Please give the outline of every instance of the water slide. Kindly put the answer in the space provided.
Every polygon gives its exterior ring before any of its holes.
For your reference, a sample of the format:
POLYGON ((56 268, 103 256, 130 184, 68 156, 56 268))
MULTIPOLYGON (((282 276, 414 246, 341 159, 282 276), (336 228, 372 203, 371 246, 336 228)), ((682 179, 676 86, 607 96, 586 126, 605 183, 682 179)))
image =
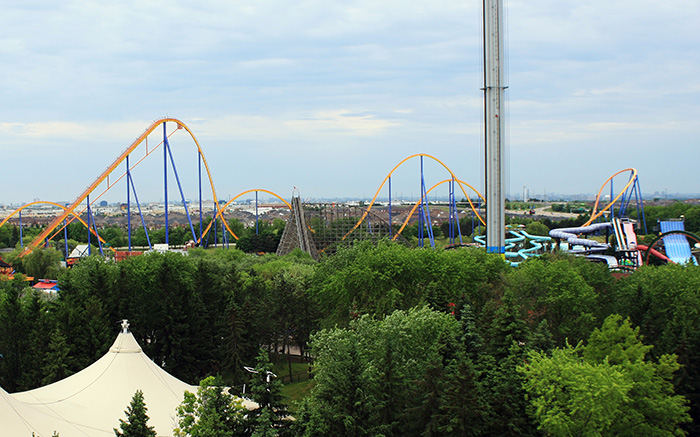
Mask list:
MULTIPOLYGON (((654 249, 651 249, 649 253, 664 261, 669 262, 674 262, 671 260, 666 256, 658 251, 654 249)), ((639 244, 637 246, 640 252, 644 252, 648 250, 648 246, 639 244)))
MULTIPOLYGON (((540 250, 542 250, 544 242, 550 242, 552 237, 531 235, 523 230, 509 230, 509 233, 514 237, 506 239, 505 256, 507 258, 516 258, 520 257, 524 260, 534 256, 538 256, 540 250), (526 241, 532 246, 515 251, 511 251, 509 250, 515 248, 517 244, 521 244, 526 241)), ((475 236, 473 240, 485 246, 485 236, 475 236)), ((520 263, 511 261, 511 265, 516 266, 520 263)))
POLYGON ((605 243, 601 243, 593 240, 579 238, 579 234, 591 234, 603 229, 612 227, 612 223, 597 223, 586 226, 571 228, 564 228, 551 230, 549 234, 550 237, 556 240, 566 241, 569 247, 569 251, 573 253, 582 253, 601 252, 608 249, 609 245, 605 243), (573 249, 574 246, 583 246, 583 250, 577 249, 573 249))
MULTIPOLYGON (((696 265, 698 264, 697 260, 692 254, 690 244, 686 236, 681 233, 674 233, 663 237, 666 255, 673 262, 681 264, 685 264, 690 262, 696 265)), ((673 231, 685 231, 684 226, 684 222, 680 220, 670 220, 668 221, 659 221, 660 229, 662 234, 673 231)))
POLYGON ((617 244, 617 248, 616 250, 621 257, 626 260, 633 263, 637 266, 642 265, 642 256, 638 244, 633 222, 626 219, 613 218, 612 222, 617 244))

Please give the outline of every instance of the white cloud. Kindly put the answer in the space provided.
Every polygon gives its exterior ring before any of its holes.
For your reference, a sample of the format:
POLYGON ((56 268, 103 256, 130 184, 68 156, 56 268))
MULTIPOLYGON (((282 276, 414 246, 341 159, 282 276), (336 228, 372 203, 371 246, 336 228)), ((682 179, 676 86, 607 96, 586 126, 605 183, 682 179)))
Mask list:
MULTIPOLYGON (((462 171, 474 174, 481 160, 482 74, 480 3, 455 0, 408 2, 396 0, 301 1, 293 3, 277 0, 131 1, 106 3, 93 0, 47 1, 5 1, 0 19, 0 153, 14 163, 31 154, 33 162, 70 168, 78 158, 99 169, 108 163, 154 119, 167 114, 181 119, 193 129, 223 183, 233 187, 257 180, 261 172, 287 186, 284 178, 306 178, 303 184, 311 190, 343 194, 374 190, 373 182, 403 157, 420 152, 432 153, 462 171), (234 163, 256 161, 265 156, 265 171, 234 163), (345 168, 362 168, 367 177, 341 174, 345 168), (290 162, 298 160, 294 174, 289 171, 290 162), (343 168, 332 168, 341 159, 343 168)), ((519 185, 519 178, 567 179, 556 183, 565 190, 582 191, 591 185, 584 177, 570 178, 559 155, 585 150, 598 159, 623 167, 626 160, 640 160, 640 173, 648 162, 658 185, 680 177, 673 164, 655 158, 654 147, 697 158, 697 115, 700 111, 700 2, 683 0, 662 4, 653 0, 566 2, 551 0, 508 0, 508 85, 512 183, 519 185), (539 166, 550 170, 538 174, 528 169, 539 166)), ((16 169, 6 169, 0 179, 12 194, 25 190, 25 198, 37 197, 51 184, 44 179, 14 187, 16 169)), ((689 170, 681 190, 693 187, 689 170)), ((55 187, 71 194, 84 187, 55 187)))

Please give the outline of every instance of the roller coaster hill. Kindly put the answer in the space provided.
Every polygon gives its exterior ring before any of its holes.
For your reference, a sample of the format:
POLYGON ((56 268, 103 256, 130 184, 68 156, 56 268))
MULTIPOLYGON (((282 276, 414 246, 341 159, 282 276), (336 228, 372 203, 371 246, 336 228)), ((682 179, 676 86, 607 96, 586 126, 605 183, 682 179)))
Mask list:
MULTIPOLYGON (((484 197, 471 185, 457 177, 445 163, 428 154, 414 154, 400 161, 383 180, 371 201, 354 204, 328 203, 302 203, 299 191, 295 189, 289 201, 272 191, 262 188, 248 189, 226 201, 204 201, 205 194, 212 199, 218 199, 213 177, 201 146, 191 130, 178 119, 166 118, 154 122, 68 205, 45 201, 32 202, 9 213, 0 224, 0 230, 9 221, 19 225, 19 242, 23 256, 39 247, 55 246, 68 259, 76 248, 69 247, 69 228, 73 236, 82 226, 85 244, 77 248, 77 258, 97 252, 101 255, 117 259, 155 250, 184 250, 191 247, 242 247, 244 239, 266 242, 265 251, 285 255, 298 247, 316 259, 356 240, 373 240, 388 239, 421 247, 438 247, 437 240, 448 248, 485 245, 484 197), (417 201, 405 202, 393 195, 400 168, 413 171, 419 169, 420 194, 417 201), (162 172, 164 202, 145 204, 139 201, 140 176, 162 172), (107 243, 104 237, 111 225, 126 228, 125 247, 116 248, 107 243), (118 220, 103 212, 108 193, 119 196, 118 220), (25 245, 22 230, 32 219, 41 230, 32 241, 25 245), (446 176, 432 185, 426 184, 426 165, 435 167, 446 176), (177 167, 176 156, 196 156, 196 161, 184 159, 185 165, 177 167), (36 210, 54 212, 37 219, 36 210), (186 200, 185 191, 194 196, 197 201, 186 200), (245 206, 241 201, 252 196, 245 206)), ((555 229, 548 235, 533 235, 520 227, 507 228, 505 256, 513 265, 550 251, 555 247, 606 263, 612 268, 633 268, 645 262, 649 256, 676 262, 690 250, 686 238, 695 238, 681 229, 669 229, 672 233, 646 247, 635 242, 634 222, 625 216, 633 199, 637 202, 637 227, 646 225, 636 169, 628 169, 617 173, 607 180, 599 192, 588 222, 579 228, 555 229), (630 175, 619 194, 614 195, 613 179, 622 175, 630 175), (682 241, 686 241, 687 251, 675 254, 682 241), (605 205, 603 191, 610 186, 609 202, 605 205)))

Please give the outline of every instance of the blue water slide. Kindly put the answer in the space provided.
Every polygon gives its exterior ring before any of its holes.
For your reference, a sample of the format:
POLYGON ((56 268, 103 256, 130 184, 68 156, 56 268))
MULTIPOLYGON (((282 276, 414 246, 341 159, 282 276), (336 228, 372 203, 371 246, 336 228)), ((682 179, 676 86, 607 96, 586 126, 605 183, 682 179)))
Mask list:
POLYGON ((597 223, 581 227, 555 229, 550 231, 549 236, 554 239, 562 240, 568 243, 570 248, 576 246, 583 246, 585 250, 570 250, 575 253, 604 251, 610 248, 608 244, 588 239, 579 238, 579 234, 591 234, 604 229, 612 227, 612 223, 606 222, 604 223, 597 223))
MULTIPOLYGON (((679 233, 663 236, 663 238, 666 256, 675 263, 682 264, 692 263, 696 265, 698 264, 697 260, 692 254, 690 244, 685 235, 679 233)), ((684 226, 684 222, 680 220, 670 220, 668 221, 659 221, 660 229, 662 234, 672 231, 685 231, 684 226)))

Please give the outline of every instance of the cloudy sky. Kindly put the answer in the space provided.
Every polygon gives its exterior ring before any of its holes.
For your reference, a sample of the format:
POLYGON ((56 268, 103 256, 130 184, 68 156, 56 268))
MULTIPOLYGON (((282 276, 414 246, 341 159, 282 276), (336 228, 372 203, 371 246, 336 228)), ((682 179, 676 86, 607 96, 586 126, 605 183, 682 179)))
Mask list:
MULTIPOLYGON (((314 0, 84 1, 4 0, 0 17, 0 152, 2 161, 0 205, 35 200, 71 201, 154 121, 166 116, 180 119, 194 132, 207 157, 220 199, 254 188, 265 188, 288 198, 296 186, 304 197, 372 197, 387 173, 406 156, 428 152, 448 165, 461 180, 483 189, 482 40, 480 1, 314 0)), ((583 3, 546 0, 507 0, 508 180, 511 197, 521 197, 525 185, 532 196, 547 193, 595 193, 609 175, 629 167, 637 167, 643 192, 700 192, 698 173, 700 146, 700 3, 696 0, 589 0, 583 3)), ((178 133, 170 139, 187 198, 197 198, 196 187, 187 181, 196 171, 195 147, 189 137, 178 133)), ((162 199, 162 157, 147 158, 135 180, 141 200, 162 199)), ((420 191, 419 160, 408 161, 392 178, 394 197, 416 197, 420 191)), ((438 164, 425 161, 426 186, 447 177, 438 164)), ((118 188, 107 200, 124 200, 126 191, 118 188)))

